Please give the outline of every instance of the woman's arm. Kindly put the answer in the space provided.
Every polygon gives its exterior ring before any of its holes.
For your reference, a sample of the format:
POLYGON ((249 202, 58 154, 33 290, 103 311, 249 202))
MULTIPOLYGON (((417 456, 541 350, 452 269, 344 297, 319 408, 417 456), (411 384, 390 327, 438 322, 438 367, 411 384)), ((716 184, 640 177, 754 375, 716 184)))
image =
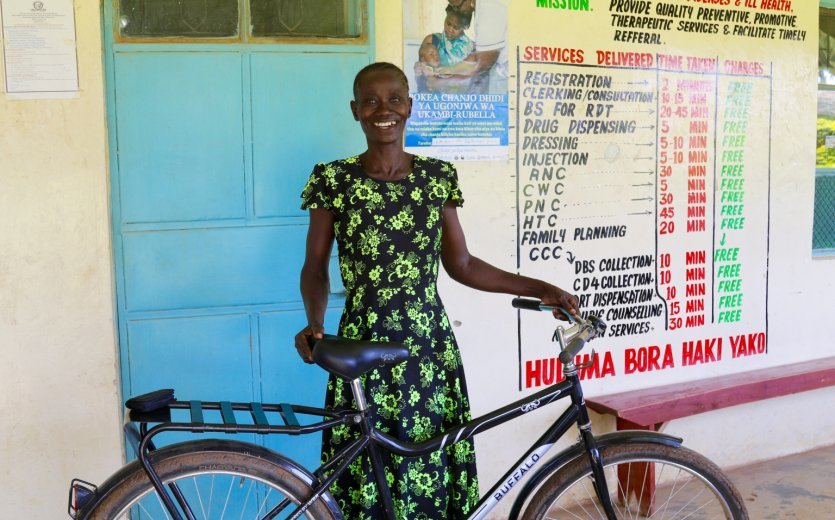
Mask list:
POLYGON ((311 344, 324 336, 324 320, 329 290, 329 281, 328 268, 334 236, 333 229, 334 218, 330 211, 320 208, 310 209, 310 223, 307 236, 305 260, 300 277, 300 288, 307 318, 308 325, 295 336, 295 345, 300 356, 307 364, 312 362, 311 344))
MULTIPOLYGON (((572 314, 579 315, 579 303, 576 297, 558 287, 546 282, 504 271, 470 254, 468 250, 464 234, 458 218, 456 207, 450 202, 446 202, 443 211, 442 247, 441 256, 445 270, 452 278, 460 283, 479 290, 538 298, 545 304, 563 308, 572 314)), ((559 318, 565 318, 558 310, 553 313, 559 318)))
POLYGON ((478 51, 472 53, 464 60, 450 66, 436 68, 427 75, 426 83, 430 91, 450 92, 461 91, 470 91, 474 88, 478 89, 479 82, 487 75, 491 67, 496 63, 498 56, 498 51, 478 51))
POLYGON ((472 77, 487 71, 496 63, 500 52, 499 50, 490 50, 486 51, 476 51, 471 53, 463 60, 453 65, 444 67, 440 67, 435 70, 436 74, 443 75, 445 74, 472 77))

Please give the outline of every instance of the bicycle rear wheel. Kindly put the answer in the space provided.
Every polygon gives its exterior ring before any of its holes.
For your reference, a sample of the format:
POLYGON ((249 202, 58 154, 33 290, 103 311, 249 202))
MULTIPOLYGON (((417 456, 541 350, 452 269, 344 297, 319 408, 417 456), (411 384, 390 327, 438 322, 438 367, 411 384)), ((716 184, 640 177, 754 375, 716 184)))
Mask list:
MULTIPOLYGON (((165 486, 174 484, 182 494, 196 520, 243 519, 287 519, 295 507, 313 494, 310 475, 290 461, 262 447, 233 441, 205 440, 177 444, 152 452, 151 461, 165 486)), ((172 518, 141 466, 135 461, 122 469, 100 488, 101 497, 82 518, 93 520, 147 520, 168 519, 172 518)), ((329 493, 325 493, 305 512, 304 519, 342 519, 341 514, 329 493)), ((189 517, 180 510, 182 518, 189 517)))
MULTIPOLYGON (((704 457, 686 448, 647 443, 632 443, 603 447, 601 451, 608 488, 618 519, 654 518, 659 520, 708 519, 746 520, 748 516, 738 491, 717 466, 704 457)), ((557 470, 545 480, 530 500, 522 517, 526 519, 569 519, 578 520, 607 519, 596 494, 586 453, 557 470)))

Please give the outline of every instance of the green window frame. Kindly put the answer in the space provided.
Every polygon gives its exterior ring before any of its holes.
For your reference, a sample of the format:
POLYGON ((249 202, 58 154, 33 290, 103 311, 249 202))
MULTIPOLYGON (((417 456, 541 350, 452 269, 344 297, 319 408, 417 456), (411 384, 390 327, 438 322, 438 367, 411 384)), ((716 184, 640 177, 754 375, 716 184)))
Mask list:
POLYGON ((815 188, 812 250, 814 256, 828 256, 835 255, 835 0, 821 0, 819 18, 818 100, 817 113, 815 188))

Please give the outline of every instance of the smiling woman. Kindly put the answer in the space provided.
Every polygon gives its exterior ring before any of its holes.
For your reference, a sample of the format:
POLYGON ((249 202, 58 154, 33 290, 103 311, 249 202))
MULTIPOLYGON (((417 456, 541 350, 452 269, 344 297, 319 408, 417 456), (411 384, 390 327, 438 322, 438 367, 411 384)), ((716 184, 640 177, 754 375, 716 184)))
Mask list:
POLYGON ((397 67, 376 64, 363 69, 357 76, 354 83, 354 99, 350 103, 354 119, 359 121, 370 147, 364 158, 367 165, 366 172, 369 176, 389 180, 405 177, 411 168, 410 161, 411 156, 402 152, 402 139, 406 121, 411 115, 412 101, 408 94, 408 81, 404 73, 397 67), (393 164, 369 158, 368 153, 378 153, 377 148, 371 146, 372 142, 382 144, 400 144, 399 153, 390 155, 401 157, 393 164))
MULTIPOLYGON (((454 280, 481 290, 531 296, 578 313, 576 298, 548 283, 504 272, 469 254, 455 208, 464 204, 455 168, 445 161, 408 154, 403 149, 404 128, 412 106, 405 74, 390 63, 374 63, 356 74, 351 111, 365 134, 368 149, 360 155, 316 166, 302 194, 303 207, 311 211, 301 288, 309 324, 296 336, 296 348, 305 362, 311 362, 311 344, 324 336, 323 320, 328 295, 328 263, 333 242, 338 244, 340 270, 347 296, 338 334, 353 339, 402 342, 410 348, 410 358, 400 366, 375 368, 363 382, 374 425, 383 432, 417 443, 471 419, 461 355, 436 287, 440 262, 454 280)), ((391 508, 399 518, 465 518, 479 497, 473 442, 464 441, 425 457, 411 458, 381 454, 387 475, 392 480, 393 504, 381 503, 367 455, 353 463, 349 470, 338 477, 331 490, 347 519, 385 518, 384 509, 391 508)), ((323 462, 331 461, 357 434, 347 426, 335 427, 323 440, 323 462)), ((332 375, 327 386, 326 407, 347 409, 351 393, 347 382, 332 375)))

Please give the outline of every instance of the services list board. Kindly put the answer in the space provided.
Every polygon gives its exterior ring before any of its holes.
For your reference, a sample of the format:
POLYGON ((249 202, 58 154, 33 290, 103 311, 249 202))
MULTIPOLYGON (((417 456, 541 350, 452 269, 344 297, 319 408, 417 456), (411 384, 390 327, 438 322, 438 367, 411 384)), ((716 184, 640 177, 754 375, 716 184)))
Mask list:
MULTIPOLYGON (((608 345, 625 349, 636 343, 634 337, 651 334, 662 346, 655 355, 663 362, 665 337, 675 338, 677 362, 686 361, 688 341, 702 358, 718 355, 709 343, 729 331, 758 331, 743 337, 744 349, 764 350, 766 322, 772 90, 771 63, 681 54, 595 50, 572 63, 571 55, 555 61, 529 48, 518 50, 516 97, 517 253, 519 271, 552 280, 579 295, 584 312, 601 317, 608 323, 608 345)), ((521 358, 541 356, 537 351, 521 358)))

